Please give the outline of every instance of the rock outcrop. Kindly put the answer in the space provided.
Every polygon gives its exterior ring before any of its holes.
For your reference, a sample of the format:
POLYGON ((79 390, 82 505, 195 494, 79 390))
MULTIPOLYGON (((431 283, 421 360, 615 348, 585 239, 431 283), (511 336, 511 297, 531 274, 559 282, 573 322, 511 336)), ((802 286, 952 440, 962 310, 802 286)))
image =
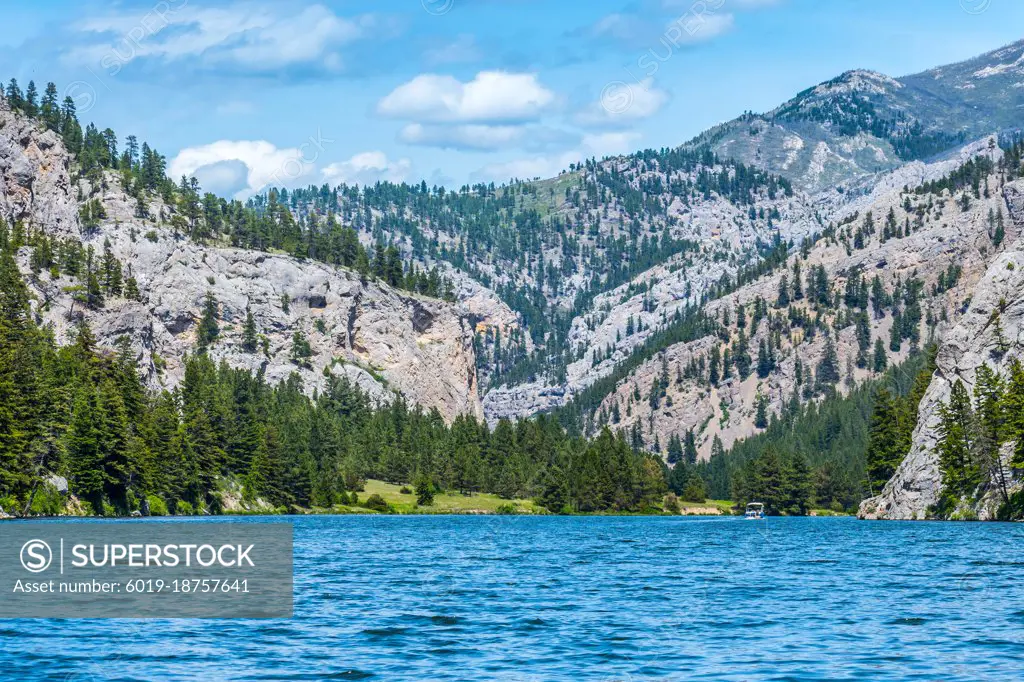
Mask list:
POLYGON ((143 300, 111 299, 99 310, 84 312, 67 291, 76 282, 66 277, 51 279, 46 272, 30 279, 42 319, 52 327, 59 343, 71 342, 78 319, 84 314, 101 345, 113 346, 120 337, 128 337, 151 388, 170 388, 182 380, 184 355, 194 351, 205 297, 209 292, 217 302, 220 336, 208 351, 213 359, 255 371, 262 369, 270 382, 278 382, 298 371, 307 390, 324 389, 327 374, 345 375, 378 400, 388 400, 391 388, 427 410, 435 406, 448 421, 460 414, 483 415, 477 388, 472 326, 461 306, 394 290, 377 282, 362 282, 356 273, 320 263, 241 249, 205 247, 173 236, 167 229, 150 228, 145 237, 135 224, 106 224, 83 241, 100 253, 105 243, 137 279, 143 300), (242 338, 248 309, 263 340, 255 354, 243 351, 242 338), (292 358, 293 336, 298 332, 308 340, 313 354, 306 360, 292 358))
POLYGON ((0 97, 0 216, 11 226, 20 221, 29 228, 45 228, 48 232, 62 236, 78 235, 78 204, 72 191, 69 173, 70 161, 58 134, 42 128, 40 123, 13 113, 4 99, 0 97))
POLYGON ((149 201, 148 218, 137 218, 137 202, 124 191, 116 174, 104 174, 101 186, 70 182, 71 160, 59 136, 19 114, 0 107, 0 216, 12 226, 20 222, 27 230, 43 229, 50 237, 80 241, 100 259, 106 248, 124 266, 124 276, 136 278, 140 300, 112 296, 97 310, 87 310, 79 301, 82 282, 67 276, 30 270, 30 248, 22 248, 18 261, 34 296, 36 317, 51 328, 58 343, 72 342, 79 320, 87 320, 101 347, 112 347, 122 338, 127 338, 150 388, 173 388, 182 380, 185 354, 195 352, 198 326, 207 293, 216 299, 220 335, 207 351, 214 360, 254 371, 262 370, 270 382, 282 381, 297 371, 307 391, 324 389, 328 375, 345 375, 379 402, 390 401, 396 393, 428 410, 435 407, 447 421, 463 413, 482 418, 473 341, 476 321, 501 327, 511 325, 516 316, 481 286, 465 285, 465 303, 450 303, 405 292, 327 264, 256 251, 202 245, 177 235, 165 219, 173 212, 156 198, 149 201), (95 229, 81 233, 77 193, 101 203, 106 215, 95 229), (244 351, 242 340, 248 309, 262 339, 256 352, 244 351), (293 339, 297 333, 309 341, 311 357, 293 357, 293 339))
MULTIPOLYGON (((940 406, 948 401, 954 384, 959 378, 970 391, 974 387, 976 370, 985 364, 1002 373, 1014 359, 1024 358, 1024 239, 1018 239, 1009 249, 995 258, 973 291, 968 309, 943 339, 937 359, 937 369, 919 408, 918 424, 913 435, 912 447, 895 474, 879 495, 864 501, 860 508, 860 517, 876 519, 922 519, 927 516, 929 508, 938 501, 941 490, 941 475, 938 464, 937 445, 939 440, 940 406)), ((1011 219, 1018 235, 1024 227, 1024 180, 1005 185, 1004 195, 1011 219)))

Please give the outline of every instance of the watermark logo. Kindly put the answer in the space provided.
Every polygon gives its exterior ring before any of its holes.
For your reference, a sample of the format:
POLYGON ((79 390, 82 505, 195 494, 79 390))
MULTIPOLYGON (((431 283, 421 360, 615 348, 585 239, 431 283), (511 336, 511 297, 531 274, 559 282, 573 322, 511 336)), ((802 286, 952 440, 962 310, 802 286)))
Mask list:
POLYGON ((603 108, 610 114, 615 115, 619 115, 623 114, 630 109, 634 101, 634 95, 631 86, 623 81, 614 81, 607 84, 604 88, 601 94, 600 101, 603 108))
POLYGON ((991 4, 991 0, 960 0, 960 6, 967 14, 977 15, 981 14, 988 10, 991 4))
POLYGON ((454 5, 455 0, 421 0, 421 4, 426 12, 436 16, 440 16, 448 13, 454 5))
POLYGON ((97 93, 94 87, 90 83, 80 80, 71 83, 66 87, 64 93, 65 99, 70 98, 75 104, 76 113, 80 114, 84 114, 90 111, 95 105, 97 98, 97 93))
POLYGON ((47 570, 52 562, 52 552, 49 545, 44 541, 37 539, 33 539, 26 542, 22 547, 20 554, 20 559, 23 567, 28 571, 32 573, 40 573, 47 570))

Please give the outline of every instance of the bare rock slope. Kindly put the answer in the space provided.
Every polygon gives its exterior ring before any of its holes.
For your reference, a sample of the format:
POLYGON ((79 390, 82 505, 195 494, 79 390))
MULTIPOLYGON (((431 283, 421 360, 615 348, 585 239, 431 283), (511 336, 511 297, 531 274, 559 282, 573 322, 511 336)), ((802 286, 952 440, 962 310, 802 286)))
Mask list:
MULTIPOLYGON (((984 364, 1004 373, 1012 360, 1024 358, 1024 239, 1018 239, 1011 247, 993 260, 973 292, 969 308, 943 340, 937 360, 937 369, 919 408, 919 418, 911 449, 893 477, 878 496, 865 500, 860 507, 860 517, 879 519, 923 519, 939 498, 941 482, 937 453, 940 421, 939 407, 948 401, 953 385, 959 378, 969 390, 973 389, 976 371, 984 364), (1005 353, 999 352, 1000 347, 1008 349, 1005 353)), ((1004 196, 1018 234, 1024 225, 1024 181, 1016 181, 1004 187, 1004 196)), ((989 510, 979 509, 979 515, 986 516, 989 510)))

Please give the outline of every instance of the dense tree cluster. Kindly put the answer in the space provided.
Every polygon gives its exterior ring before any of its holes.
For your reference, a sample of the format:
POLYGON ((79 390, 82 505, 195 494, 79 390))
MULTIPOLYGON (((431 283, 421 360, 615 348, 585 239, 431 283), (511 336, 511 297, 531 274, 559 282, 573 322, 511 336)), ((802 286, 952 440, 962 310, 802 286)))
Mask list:
POLYGON ((946 516, 955 513, 962 502, 973 503, 989 490, 994 490, 1001 504, 1000 516, 1004 518, 1019 518, 1024 515, 1024 494, 1010 495, 1011 468, 1024 468, 1024 365, 1015 359, 1004 377, 985 364, 978 368, 972 394, 959 378, 953 383, 949 399, 940 408, 940 439, 937 447, 942 478, 942 494, 938 507, 939 515, 946 516), (1010 443, 1013 449, 1008 458, 1002 457, 1002 448, 1010 443))

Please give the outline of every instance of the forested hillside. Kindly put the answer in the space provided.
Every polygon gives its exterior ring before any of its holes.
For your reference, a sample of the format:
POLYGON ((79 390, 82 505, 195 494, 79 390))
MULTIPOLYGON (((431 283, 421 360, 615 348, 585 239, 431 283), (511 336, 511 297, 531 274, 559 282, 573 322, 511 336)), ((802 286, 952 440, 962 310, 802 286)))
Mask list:
MULTIPOLYGON (((63 473, 92 509, 137 510, 152 495, 156 506, 215 509, 230 486, 270 507, 326 507, 345 500, 368 476, 408 485, 542 499, 552 511, 637 510, 658 506, 666 487, 683 497, 765 498, 775 512, 805 512, 811 504, 847 510, 885 486, 916 439, 914 408, 929 387, 925 348, 937 344, 971 312, 973 291, 992 263, 1021 237, 1010 206, 1021 171, 1019 134, 1003 111, 1019 95, 1001 75, 982 84, 1000 102, 981 111, 994 130, 956 122, 976 96, 942 97, 954 85, 988 78, 985 65, 1006 58, 1010 47, 935 75, 936 84, 855 70, 806 91, 767 115, 746 115, 680 146, 573 164, 557 177, 445 188, 418 183, 271 188, 243 203, 204 192, 195 178, 167 178, 165 158, 146 142, 78 121, 73 100, 10 81, 1 102, 8 145, 36 174, 7 169, 2 209, 10 345, 5 372, 32 397, 59 383, 66 401, 11 403, 4 493, 9 507, 31 507, 45 475, 63 473), (19 365, 16 353, 40 360, 31 370, 19 365), (788 480, 777 496, 763 486, 788 480)), ((971 471, 952 475, 944 486, 967 498, 971 471)), ((988 437, 1009 444, 1011 430, 988 437)))

